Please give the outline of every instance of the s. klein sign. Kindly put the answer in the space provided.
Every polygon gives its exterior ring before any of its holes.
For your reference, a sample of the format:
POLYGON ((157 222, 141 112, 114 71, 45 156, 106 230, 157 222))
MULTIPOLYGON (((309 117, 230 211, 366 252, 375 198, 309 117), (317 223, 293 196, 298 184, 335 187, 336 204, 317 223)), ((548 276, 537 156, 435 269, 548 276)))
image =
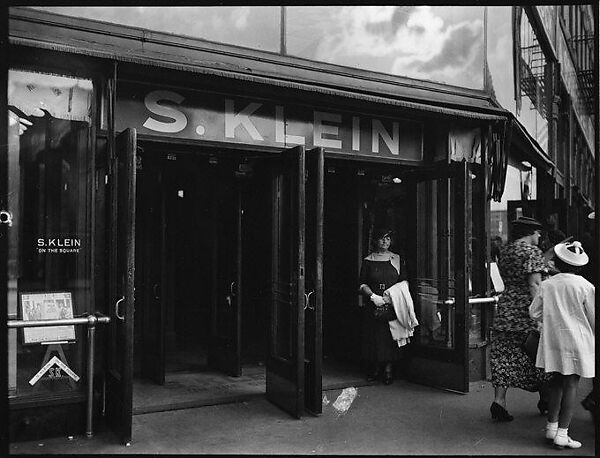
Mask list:
POLYGON ((164 137, 248 145, 278 147, 282 148, 303 145, 308 149, 321 146, 328 151, 363 156, 393 158, 416 161, 422 161, 422 150, 423 126, 419 122, 340 111, 314 106, 282 104, 272 100, 256 99, 216 93, 153 87, 125 82, 120 82, 117 96, 116 125, 117 132, 132 126, 141 134, 164 137))

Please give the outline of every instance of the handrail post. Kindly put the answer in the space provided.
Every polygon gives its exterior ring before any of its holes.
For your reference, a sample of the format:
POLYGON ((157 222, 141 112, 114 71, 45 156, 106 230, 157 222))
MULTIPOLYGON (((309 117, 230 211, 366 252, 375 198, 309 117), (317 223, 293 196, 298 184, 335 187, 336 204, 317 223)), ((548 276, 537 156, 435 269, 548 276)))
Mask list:
POLYGON ((93 437, 92 422, 93 424, 93 390, 95 347, 95 327, 97 320, 96 316, 92 315, 87 317, 88 321, 88 358, 87 377, 88 381, 87 388, 87 404, 86 427, 86 436, 88 439, 93 437))

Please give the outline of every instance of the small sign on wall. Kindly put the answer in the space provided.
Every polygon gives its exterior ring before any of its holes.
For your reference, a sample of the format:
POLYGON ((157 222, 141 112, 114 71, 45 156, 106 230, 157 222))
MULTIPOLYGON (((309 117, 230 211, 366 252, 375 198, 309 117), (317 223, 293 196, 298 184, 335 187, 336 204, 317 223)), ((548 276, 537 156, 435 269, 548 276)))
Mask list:
MULTIPOLYGON (((24 321, 50 320, 67 319, 73 318, 73 310, 72 297, 70 292, 43 292, 27 293, 20 293, 20 301, 22 317, 24 321)), ((55 326, 23 328, 24 344, 36 344, 71 341, 76 340, 74 325, 69 325, 65 326, 55 326)))

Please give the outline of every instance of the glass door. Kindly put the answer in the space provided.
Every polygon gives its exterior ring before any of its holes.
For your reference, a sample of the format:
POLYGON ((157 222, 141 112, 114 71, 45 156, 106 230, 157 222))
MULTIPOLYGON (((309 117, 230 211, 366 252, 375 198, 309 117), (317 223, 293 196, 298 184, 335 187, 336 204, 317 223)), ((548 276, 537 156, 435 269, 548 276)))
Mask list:
MULTIPOLYGON (((5 136, 0 157, 0 272, 2 313, 11 320, 55 319, 76 317, 95 312, 93 288, 95 185, 93 139, 95 89, 91 80, 60 74, 9 69, 8 73, 5 136)), ((21 425, 20 417, 25 414, 17 406, 24 403, 63 405, 59 415, 73 415, 86 387, 86 327, 77 326, 73 328, 33 328, 21 331, 8 329, 8 362, 3 366, 8 384, 8 402, 13 406, 11 440, 22 440, 33 434, 44 434, 51 423, 45 415, 21 425), (41 371, 51 356, 57 356, 79 379, 75 380, 63 370, 41 371)))
POLYGON ((460 392, 468 392, 469 372, 467 307, 469 283, 467 256, 467 239, 466 221, 468 205, 467 198, 467 162, 451 164, 428 172, 415 172, 406 178, 413 198, 409 199, 411 220, 408 238, 415 243, 408 244, 407 252, 413 274, 411 280, 411 289, 419 325, 409 353, 407 375, 412 381, 460 392))
POLYGON ((279 170, 273 175, 272 210, 272 242, 273 250, 272 263, 271 301, 269 313, 269 324, 268 347, 266 366, 266 390, 267 398, 276 405, 299 419, 304 412, 305 362, 304 341, 305 297, 305 147, 296 147, 282 152, 279 170))

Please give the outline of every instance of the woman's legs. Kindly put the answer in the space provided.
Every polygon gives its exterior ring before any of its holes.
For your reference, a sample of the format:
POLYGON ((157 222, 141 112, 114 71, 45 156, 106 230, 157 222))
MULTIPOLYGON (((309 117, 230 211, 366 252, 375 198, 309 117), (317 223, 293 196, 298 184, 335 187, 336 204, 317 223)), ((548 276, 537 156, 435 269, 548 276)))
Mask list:
POLYGON ((494 401, 490 407, 490 410, 493 420, 501 421, 503 422, 512 421, 514 417, 507 412, 506 407, 506 399, 507 387, 494 386, 494 401))
POLYGON ((548 423, 546 427, 547 433, 546 437, 551 438, 552 434, 548 432, 550 428, 557 427, 554 439, 554 444, 559 447, 577 448, 581 447, 581 443, 572 439, 568 435, 568 430, 574 411, 576 403, 577 388, 579 380, 579 376, 575 374, 568 375, 556 374, 552 379, 550 383, 550 397, 548 409, 548 423))
POLYGON ((384 378, 384 383, 387 384, 391 384, 393 381, 393 369, 392 362, 388 361, 386 363, 385 361, 384 378))
POLYGON ((506 399, 507 387, 494 386, 494 402, 506 409, 506 399))
POLYGON ((544 382, 539 390, 539 400, 537 404, 538 409, 541 415, 548 415, 549 390, 549 386, 548 382, 544 382))
POLYGON ((548 412, 548 423, 554 423, 558 422, 559 415, 561 408, 561 404, 563 395, 563 391, 562 374, 554 374, 548 383, 549 387, 548 412))
POLYGON ((575 374, 570 375, 562 375, 562 398, 560 408, 560 413, 558 418, 559 428, 568 428, 571 420, 573 416, 576 403, 577 389, 579 381, 579 376, 575 374))

